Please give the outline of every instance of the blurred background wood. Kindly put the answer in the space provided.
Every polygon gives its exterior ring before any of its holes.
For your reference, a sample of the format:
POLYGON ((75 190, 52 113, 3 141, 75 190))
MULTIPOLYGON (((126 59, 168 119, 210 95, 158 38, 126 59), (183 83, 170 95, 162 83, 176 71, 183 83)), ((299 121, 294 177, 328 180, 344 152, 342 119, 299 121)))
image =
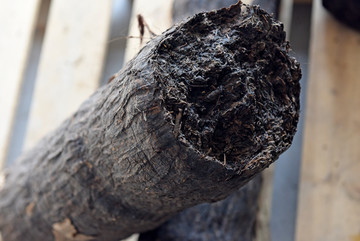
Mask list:
POLYGON ((7 154, 7 150, 12 128, 19 96, 21 86, 29 54, 38 14, 41 0, 32 0, 28 1, 16 0, 12 1, 0 0, 0 54, 1 77, 0 86, 0 170, 5 163, 5 159, 7 154))
POLYGON ((308 88, 308 92, 301 175, 297 224, 296 240, 301 241, 305 240, 310 241, 360 240, 360 161, 360 111, 359 107, 360 103, 360 33, 355 31, 336 21, 323 7, 320 0, 315 0, 313 9, 311 49, 310 55, 311 61, 308 88))
POLYGON ((51 4, 47 29, 44 40, 42 53, 39 65, 26 138, 25 149, 29 148, 37 142, 47 133, 60 124, 63 120, 77 109, 81 103, 97 89, 102 70, 110 26, 111 0, 98 1, 96 0, 85 1, 53 0, 51 4))

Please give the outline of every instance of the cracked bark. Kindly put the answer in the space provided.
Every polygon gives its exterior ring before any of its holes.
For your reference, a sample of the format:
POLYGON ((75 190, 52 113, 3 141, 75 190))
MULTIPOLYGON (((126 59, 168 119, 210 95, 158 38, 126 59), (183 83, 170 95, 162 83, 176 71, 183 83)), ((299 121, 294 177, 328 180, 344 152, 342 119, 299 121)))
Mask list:
POLYGON ((177 213, 187 208, 201 203, 221 200, 253 178, 257 174, 277 159, 279 155, 289 147, 296 130, 299 112, 299 80, 301 75, 298 63, 287 55, 288 48, 282 26, 263 11, 255 7, 247 7, 239 3, 229 8, 197 15, 185 22, 168 30, 148 43, 133 60, 126 65, 112 82, 96 91, 80 108, 55 131, 42 140, 30 151, 23 154, 18 161, 5 172, 5 180, 0 190, 0 228, 4 240, 118 240, 134 233, 153 229, 177 213), (176 121, 178 115, 181 121, 176 121))

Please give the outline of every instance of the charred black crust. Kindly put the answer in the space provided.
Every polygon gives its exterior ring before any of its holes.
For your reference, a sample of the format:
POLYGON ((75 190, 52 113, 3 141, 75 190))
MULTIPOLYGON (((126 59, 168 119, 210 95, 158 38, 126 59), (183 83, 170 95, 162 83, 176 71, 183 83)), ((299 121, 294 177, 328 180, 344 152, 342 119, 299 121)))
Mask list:
POLYGON ((187 22, 178 25, 176 32, 171 34, 160 43, 155 55, 154 74, 159 84, 164 107, 169 112, 168 120, 175 125, 175 120, 178 113, 182 111, 179 135, 179 140, 186 145, 190 146, 236 170, 240 171, 245 167, 262 165, 265 159, 276 160, 280 154, 288 148, 296 131, 300 107, 299 102, 301 70, 295 59, 289 56, 289 44, 285 39, 286 35, 283 29, 283 25, 257 6, 250 6, 239 3, 230 7, 206 13, 197 14, 187 22))

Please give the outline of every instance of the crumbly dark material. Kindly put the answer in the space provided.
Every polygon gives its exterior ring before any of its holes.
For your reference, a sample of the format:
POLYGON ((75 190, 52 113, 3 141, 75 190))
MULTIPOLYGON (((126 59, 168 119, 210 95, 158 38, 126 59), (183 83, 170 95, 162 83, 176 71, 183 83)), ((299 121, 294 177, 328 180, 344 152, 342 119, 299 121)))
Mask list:
POLYGON ((250 163, 255 156, 262 156, 266 153, 276 159, 278 155, 289 147, 293 136, 296 130, 299 112, 299 94, 300 90, 299 81, 301 74, 298 63, 288 55, 289 45, 285 38, 282 24, 275 20, 268 14, 256 6, 243 6, 241 15, 236 18, 240 10, 238 5, 229 10, 225 9, 215 12, 198 14, 182 26, 180 31, 165 39, 158 48, 156 72, 158 72, 164 106, 169 111, 169 120, 175 123, 178 117, 179 138, 184 144, 192 146, 204 154, 211 156, 235 169, 240 170, 250 163), (228 11, 220 20, 216 15, 223 11, 228 11), (218 24, 223 24, 223 28, 217 29, 218 24))
POLYGON ((323 5, 336 19, 350 27, 357 30, 358 31, 360 31, 360 1, 358 0, 322 0, 323 5))

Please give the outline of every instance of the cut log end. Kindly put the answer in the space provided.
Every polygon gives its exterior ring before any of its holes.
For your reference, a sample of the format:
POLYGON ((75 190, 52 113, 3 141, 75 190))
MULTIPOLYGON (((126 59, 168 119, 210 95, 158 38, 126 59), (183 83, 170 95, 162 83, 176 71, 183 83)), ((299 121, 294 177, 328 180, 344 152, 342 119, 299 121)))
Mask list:
POLYGON ((193 148, 210 159, 215 160, 240 173, 246 169, 256 169, 260 166, 268 165, 290 146, 295 133, 299 114, 299 101, 301 70, 296 60, 288 55, 289 47, 282 24, 256 6, 249 6, 239 3, 230 7, 207 13, 201 13, 194 16, 190 21, 180 24, 177 29, 160 43, 155 56, 155 72, 161 88, 161 97, 168 114, 168 120, 174 125, 174 133, 183 144, 193 148))

